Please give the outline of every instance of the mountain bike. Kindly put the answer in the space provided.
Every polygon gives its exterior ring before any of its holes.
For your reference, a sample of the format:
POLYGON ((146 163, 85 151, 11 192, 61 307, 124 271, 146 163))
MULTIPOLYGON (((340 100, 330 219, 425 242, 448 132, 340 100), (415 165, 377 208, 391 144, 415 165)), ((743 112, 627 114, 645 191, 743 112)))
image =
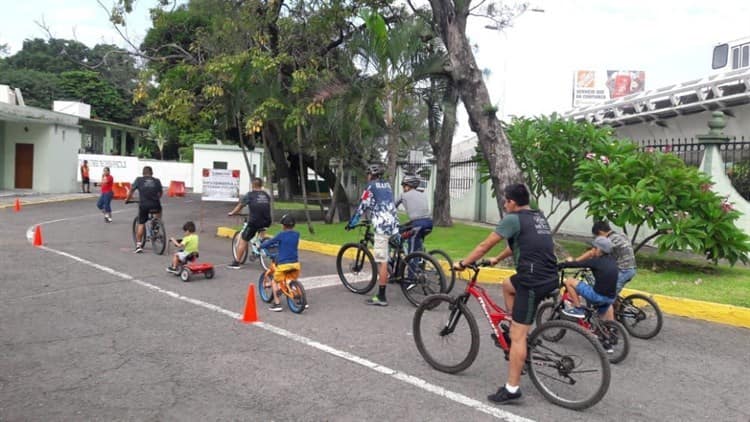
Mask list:
MULTIPOLYGON (((298 281, 300 270, 293 270, 285 273, 284 281, 279 282, 279 293, 286 297, 288 306, 291 311, 298 314, 303 312, 306 308, 307 303, 306 298, 306 294, 302 283, 298 281)), ((276 269, 276 263, 272 260, 268 269, 260 274, 258 281, 258 287, 259 295, 264 302, 271 303, 273 299, 272 283, 276 269)))
MULTIPOLYGON (((423 252, 418 252, 407 253, 404 240, 413 235, 414 231, 407 229, 390 237, 388 266, 389 282, 399 284, 405 296, 409 302, 416 306, 426 297, 432 294, 445 291, 445 275, 438 261, 431 256, 423 252)), ((369 249, 370 245, 374 245, 374 233, 369 221, 362 221, 354 227, 366 229, 360 242, 344 244, 339 250, 336 260, 336 268, 343 285, 352 292, 360 294, 366 294, 374 287, 377 281, 378 273, 374 257, 369 249)))
MULTIPOLYGON (((454 288, 456 276, 456 271, 453 266, 453 262, 449 255, 444 251, 440 249, 433 249, 426 252, 440 262, 441 260, 447 263, 448 267, 448 271, 445 271, 445 267, 442 267, 446 276, 446 288, 444 293, 448 293, 454 288)), ((419 252, 425 252, 424 242, 426 238, 432 231, 432 229, 423 230, 423 247, 419 252)), ((402 229, 409 229, 412 227, 407 224, 407 225, 402 226, 402 229)))
POLYGON ((623 324, 628 333, 634 337, 642 339, 650 339, 657 335, 661 330, 663 323, 663 316, 658 304, 650 297, 639 293, 635 293, 624 297, 618 295, 613 305, 615 319, 623 324))
MULTIPOLYGON (((589 332, 569 321, 555 320, 538 325, 527 337, 528 350, 525 369, 534 385, 547 400, 562 407, 579 410, 587 408, 599 402, 607 392, 610 382, 610 365, 599 341, 589 332), (550 341, 546 339, 548 333, 561 330, 569 334, 559 341, 550 341)), ((489 266, 489 260, 467 266, 473 273, 464 292, 456 297, 445 294, 437 294, 426 298, 416 310, 413 320, 413 334, 418 351, 428 364, 442 372, 454 374, 469 368, 478 355, 480 338, 476 320, 468 306, 469 297, 475 297, 489 324, 493 343, 504 351, 507 361, 510 350, 510 339, 503 325, 510 324, 511 315, 493 301, 485 290, 477 284, 477 277, 481 266, 489 266)))
MULTIPOLYGON (((165 227, 161 219, 156 216, 156 210, 149 210, 148 219, 144 225, 145 227, 145 232, 142 246, 145 246, 146 243, 150 241, 152 245, 153 253, 160 255, 164 253, 167 243, 167 239, 165 227)), ((136 216, 133 221, 132 226, 132 235, 134 246, 137 246, 137 236, 138 216, 136 216)), ((136 200, 126 201, 126 204, 135 203, 140 203, 136 200)))
MULTIPOLYGON (((551 320, 573 320, 584 329, 588 330, 598 338, 609 357, 609 361, 615 364, 621 362, 627 357, 630 347, 628 332, 622 324, 613 320, 604 320, 598 311, 598 304, 587 303, 584 307, 584 318, 572 318, 563 314, 564 305, 571 306, 570 296, 563 283, 566 273, 563 269, 560 273, 560 282, 562 295, 557 295, 553 300, 541 304, 537 310, 536 319, 537 326, 551 320)), ((550 330, 545 335, 545 339, 549 341, 559 341, 565 334, 564 329, 556 332, 550 330)), ((586 270, 576 270, 573 277, 580 279, 584 282, 588 279, 592 279, 591 273, 586 270)))
MULTIPOLYGON (((253 238, 251 238, 242 256, 238 256, 238 246, 241 238, 241 234, 245 229, 248 223, 246 220, 241 229, 234 234, 231 244, 233 260, 243 265, 249 257, 251 261, 259 259, 264 270, 269 270, 272 259, 271 261, 271 255, 275 255, 277 251, 277 247, 265 249, 260 248, 260 244, 267 238, 267 228, 262 228, 258 230, 253 238)), ((239 216, 247 216, 247 214, 236 214, 239 216)))

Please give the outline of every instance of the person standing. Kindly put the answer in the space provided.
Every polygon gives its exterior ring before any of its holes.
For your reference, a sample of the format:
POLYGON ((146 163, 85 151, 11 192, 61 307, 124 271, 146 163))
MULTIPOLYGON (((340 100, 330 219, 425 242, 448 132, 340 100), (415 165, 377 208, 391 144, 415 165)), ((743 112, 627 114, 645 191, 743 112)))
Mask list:
POLYGON ((111 202, 113 195, 113 178, 110 174, 110 170, 108 167, 104 167, 103 172, 102 179, 100 184, 101 192, 99 199, 97 202, 97 208, 103 212, 105 222, 110 223, 112 222, 111 213, 112 213, 111 206, 111 202))
POLYGON ((356 225, 363 214, 369 213, 374 230, 374 239, 373 258, 378 265, 379 279, 379 290, 377 295, 367 300, 367 304, 377 306, 388 306, 386 295, 386 287, 388 279, 389 238, 393 235, 398 233, 399 226, 392 188, 389 182, 381 178, 384 173, 383 167, 379 164, 368 165, 367 174, 369 183, 362 195, 360 203, 354 215, 344 229, 350 230, 356 225))
POLYGON ((80 170, 82 181, 82 193, 90 193, 90 188, 89 169, 87 160, 84 160, 82 166, 81 164, 80 170))
POLYGON ((495 393, 488 396, 488 400, 497 403, 501 403, 521 398, 520 379, 527 355, 527 337, 539 304, 544 297, 558 287, 558 272, 553 240, 549 223, 540 211, 531 209, 529 205, 530 193, 524 184, 512 184, 505 187, 504 193, 505 197, 504 207, 507 213, 497 226, 467 257, 453 265, 456 270, 461 270, 480 259, 503 239, 507 239, 508 245, 500 254, 489 261, 493 265, 508 257, 513 256, 517 272, 502 284, 505 309, 511 312, 509 366, 506 383, 495 393))
MULTIPOLYGON (((244 206, 248 205, 248 215, 245 227, 240 236, 239 242, 237 246, 236 256, 243 256, 247 249, 248 243, 256 234, 260 229, 265 228, 271 225, 271 198, 269 194, 263 190, 263 180, 257 177, 252 179, 251 190, 245 195, 240 200, 237 204, 227 215, 231 216, 239 213, 244 206)), ((234 258, 227 268, 234 269, 238 269, 242 266, 234 258)))
POLYGON ((136 246, 134 253, 143 253, 143 243, 145 228, 145 224, 148 220, 150 212, 157 218, 161 218, 162 208, 160 201, 163 192, 163 188, 159 179, 153 177, 153 169, 149 166, 145 166, 142 172, 143 176, 136 178, 125 200, 126 203, 131 200, 134 192, 139 190, 139 200, 138 223, 136 233, 136 246))

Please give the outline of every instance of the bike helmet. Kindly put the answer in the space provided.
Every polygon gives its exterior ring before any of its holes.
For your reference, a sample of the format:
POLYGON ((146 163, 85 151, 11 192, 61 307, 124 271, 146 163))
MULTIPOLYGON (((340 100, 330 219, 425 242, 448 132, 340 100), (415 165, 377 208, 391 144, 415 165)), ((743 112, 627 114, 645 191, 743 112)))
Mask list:
POLYGON ((367 174, 369 174, 375 176, 381 176, 384 174, 384 170, 382 166, 379 164, 369 164, 367 168, 367 174))
POLYGON ((284 226, 294 227, 296 223, 295 219, 294 218, 291 214, 286 214, 282 216, 280 220, 280 224, 284 226))
POLYGON ((401 183, 402 186, 406 185, 412 187, 412 188, 416 188, 420 185, 421 181, 420 177, 415 175, 406 175, 403 179, 401 183))

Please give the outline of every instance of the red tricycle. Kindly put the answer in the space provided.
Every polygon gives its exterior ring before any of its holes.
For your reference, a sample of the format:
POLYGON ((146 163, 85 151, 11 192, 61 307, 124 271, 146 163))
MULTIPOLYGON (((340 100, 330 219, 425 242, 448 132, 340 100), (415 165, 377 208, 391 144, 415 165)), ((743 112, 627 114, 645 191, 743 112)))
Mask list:
POLYGON ((179 276, 183 282, 188 282, 192 274, 204 274, 205 278, 210 279, 214 277, 214 268, 213 264, 206 262, 197 262, 198 252, 194 252, 185 257, 185 260, 180 262, 173 273, 179 276))

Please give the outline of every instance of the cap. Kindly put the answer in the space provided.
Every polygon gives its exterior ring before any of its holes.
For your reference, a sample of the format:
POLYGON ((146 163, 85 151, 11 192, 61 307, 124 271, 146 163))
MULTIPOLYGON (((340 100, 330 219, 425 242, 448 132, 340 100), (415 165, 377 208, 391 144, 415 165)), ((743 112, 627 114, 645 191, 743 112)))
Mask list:
POLYGON ((591 242, 592 246, 599 249, 606 254, 612 253, 613 246, 612 242, 607 238, 602 236, 598 236, 591 242))

